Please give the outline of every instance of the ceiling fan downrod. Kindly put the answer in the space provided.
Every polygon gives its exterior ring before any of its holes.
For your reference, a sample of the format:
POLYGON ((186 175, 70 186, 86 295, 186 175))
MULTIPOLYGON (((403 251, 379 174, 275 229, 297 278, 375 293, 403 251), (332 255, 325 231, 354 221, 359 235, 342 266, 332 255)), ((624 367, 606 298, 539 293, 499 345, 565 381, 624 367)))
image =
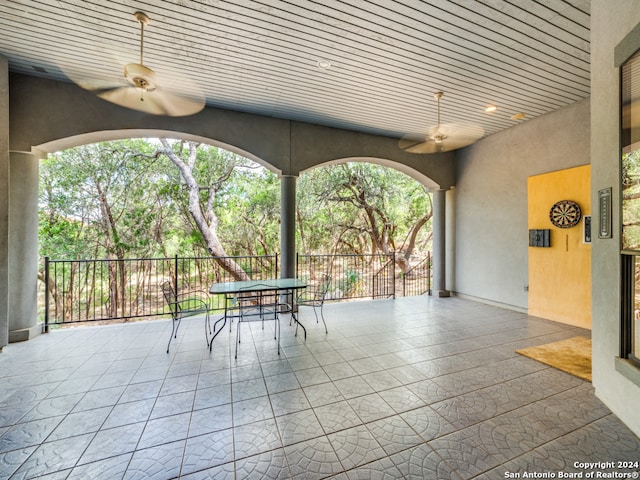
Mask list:
POLYGON ((447 136, 441 133, 440 132, 440 127, 441 123, 440 114, 440 100, 444 94, 444 93, 440 91, 433 94, 437 102, 437 121, 436 134, 432 138, 437 145, 439 146, 439 150, 442 151, 443 147, 442 145, 443 141, 447 136))
POLYGON ((444 94, 442 91, 434 93, 434 98, 436 99, 437 103, 437 125, 439 128, 440 124, 440 100, 444 94))
POLYGON ((148 25, 150 20, 148 16, 142 12, 139 11, 134 13, 135 18, 139 22, 141 27, 140 42, 140 64, 144 66, 143 58, 144 36, 144 29, 145 25, 148 25))
POLYGON ((140 101, 144 102, 144 93, 146 92, 155 90, 154 74, 152 70, 144 66, 143 60, 144 50, 144 27, 150 23, 149 17, 144 13, 139 11, 134 13, 134 16, 140 25, 141 29, 140 38, 140 60, 139 64, 127 64, 125 67, 125 77, 133 86, 139 90, 140 96, 140 101))

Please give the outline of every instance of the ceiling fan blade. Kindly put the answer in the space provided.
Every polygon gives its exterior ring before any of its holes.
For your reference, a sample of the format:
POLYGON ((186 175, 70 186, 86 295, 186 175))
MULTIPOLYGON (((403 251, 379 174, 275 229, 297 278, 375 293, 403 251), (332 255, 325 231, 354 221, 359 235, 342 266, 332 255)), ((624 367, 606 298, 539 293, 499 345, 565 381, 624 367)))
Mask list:
POLYGON ((205 105, 204 99, 195 99, 174 94, 157 89, 151 92, 143 91, 130 86, 126 86, 114 89, 106 90, 97 94, 100 98, 127 108, 144 112, 149 114, 171 116, 183 116, 192 115, 202 110, 205 105))
POLYGON ((138 89, 130 86, 126 86, 104 91, 98 94, 99 97, 105 100, 130 109, 136 110, 155 115, 164 115, 164 110, 154 100, 149 92, 145 92, 141 93, 138 89))
POLYGON ((80 80, 74 82, 80 87, 94 94, 99 95, 107 91, 121 88, 127 86, 126 82, 114 79, 92 79, 87 78, 80 80))
POLYGON ((484 129, 482 126, 473 124, 447 124, 439 126, 438 134, 444 135, 442 142, 442 147, 439 151, 447 151, 454 150, 465 147, 474 143, 484 136, 484 129))
POLYGON ((199 85, 194 81, 189 73, 165 67, 159 72, 155 72, 158 85, 158 90, 152 93, 162 95, 158 101, 162 103, 167 112, 166 115, 175 116, 181 116, 194 114, 203 109, 206 103, 206 99, 199 85))
POLYGON ((401 138, 399 144, 400 149, 409 153, 421 154, 424 153, 434 153, 438 152, 438 144, 432 139, 424 136, 418 137, 414 135, 408 135, 401 138))
POLYGON ((467 137, 479 139, 484 135, 484 129, 482 126, 474 124, 458 123, 452 123, 448 124, 441 124, 428 130, 428 137, 433 138, 440 136, 446 138, 467 137))
POLYGON ((403 150, 408 150, 421 143, 425 142, 425 136, 419 136, 409 134, 411 135, 406 135, 402 137, 399 141, 399 147, 403 150))
POLYGON ((163 115, 172 116, 184 116, 196 114, 204 108, 205 104, 204 98, 197 98, 185 96, 159 89, 148 93, 147 96, 154 101, 157 106, 161 109, 163 115))

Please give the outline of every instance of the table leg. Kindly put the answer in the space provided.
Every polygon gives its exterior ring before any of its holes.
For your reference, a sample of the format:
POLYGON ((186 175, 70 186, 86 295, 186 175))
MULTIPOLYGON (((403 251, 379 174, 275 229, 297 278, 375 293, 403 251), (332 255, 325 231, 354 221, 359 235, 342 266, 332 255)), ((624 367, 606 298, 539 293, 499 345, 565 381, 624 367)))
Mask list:
POLYGON ((224 314, 222 318, 217 320, 214 324, 213 332, 214 332, 210 342, 208 344, 211 353, 212 349, 213 341, 216 337, 222 330, 226 324, 227 318, 227 300, 225 296, 225 303, 224 314), (223 320, 223 323, 218 331, 216 331, 216 325, 223 320))
POLYGON ((302 328, 304 332, 304 337, 306 341, 307 334, 306 329, 298 320, 293 311, 293 309, 292 307, 291 315, 296 324, 296 331, 295 336, 297 336, 297 334, 298 326, 302 327, 302 328))

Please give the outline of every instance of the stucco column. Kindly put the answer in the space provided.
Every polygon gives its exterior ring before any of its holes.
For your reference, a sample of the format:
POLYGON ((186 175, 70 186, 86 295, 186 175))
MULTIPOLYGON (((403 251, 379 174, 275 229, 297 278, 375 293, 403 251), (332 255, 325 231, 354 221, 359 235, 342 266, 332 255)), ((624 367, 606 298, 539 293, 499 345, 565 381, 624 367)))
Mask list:
POLYGON ((446 191, 446 207, 445 218, 446 224, 445 228, 446 236, 445 241, 446 245, 445 252, 446 250, 445 286, 446 290, 455 292, 455 240, 456 234, 455 230, 456 220, 455 214, 456 210, 455 201, 455 186, 446 191))
POLYGON ((434 294, 440 297, 449 297, 450 293, 446 288, 446 190, 435 190, 433 194, 433 256, 432 260, 433 264, 433 288, 434 294))
POLYGON ((8 62, 7 58, 0 56, 0 351, 8 344, 9 316, 8 312, 9 284, 9 170, 10 165, 9 156, 9 91, 8 62))
POLYGON ((280 244, 281 258, 280 262, 281 274, 281 278, 292 278, 296 276, 296 249, 295 240, 296 187, 297 177, 292 175, 283 175, 281 178, 281 225, 280 244))
POLYGON ((41 333, 41 327, 38 323, 37 312, 38 236, 38 204, 39 156, 26 153, 10 152, 10 156, 9 221, 11 227, 9 234, 9 343, 28 340, 41 333))

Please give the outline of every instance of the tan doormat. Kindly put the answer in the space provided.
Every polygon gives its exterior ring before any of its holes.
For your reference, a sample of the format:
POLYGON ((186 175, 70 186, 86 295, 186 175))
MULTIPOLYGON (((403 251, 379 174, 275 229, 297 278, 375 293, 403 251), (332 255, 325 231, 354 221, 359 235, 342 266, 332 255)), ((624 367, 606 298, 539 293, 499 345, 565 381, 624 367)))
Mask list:
POLYGON ((516 350, 516 353, 523 355, 588 381, 592 382, 591 358, 592 360, 592 346, 590 338, 582 337, 579 336, 568 339, 539 346, 516 350))

